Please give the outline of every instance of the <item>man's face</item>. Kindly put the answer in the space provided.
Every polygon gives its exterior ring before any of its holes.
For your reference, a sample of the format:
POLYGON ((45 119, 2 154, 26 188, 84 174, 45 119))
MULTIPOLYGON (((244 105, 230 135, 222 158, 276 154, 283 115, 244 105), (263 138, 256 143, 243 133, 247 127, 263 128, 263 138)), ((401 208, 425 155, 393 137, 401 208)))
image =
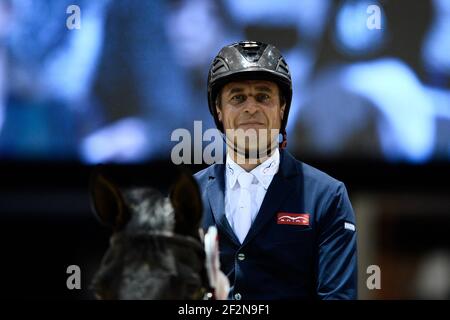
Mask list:
POLYGON ((223 87, 219 97, 220 101, 216 108, 219 119, 222 123, 228 139, 233 142, 235 147, 239 150, 251 151, 257 148, 261 151, 266 150, 271 141, 277 141, 278 134, 283 116, 285 105, 280 106, 280 92, 277 84, 271 81, 253 80, 230 82, 223 87), (249 137, 249 142, 238 138, 244 135, 249 137), (265 139, 261 139, 264 135, 265 139))

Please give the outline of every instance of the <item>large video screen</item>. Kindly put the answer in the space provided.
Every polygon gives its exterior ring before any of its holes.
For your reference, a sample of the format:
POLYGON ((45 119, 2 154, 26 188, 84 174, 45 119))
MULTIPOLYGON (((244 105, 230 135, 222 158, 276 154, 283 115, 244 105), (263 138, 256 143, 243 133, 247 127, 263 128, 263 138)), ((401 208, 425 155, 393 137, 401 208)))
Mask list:
POLYGON ((422 163, 450 160, 450 1, 397 1, 259 0, 173 0, 167 1, 89 0, 1 0, 0 5, 0 160, 70 160, 89 164, 103 162, 141 162, 167 157, 178 142, 172 139, 173 130, 183 128, 194 134, 194 121, 201 125, 201 133, 215 126, 207 104, 207 74, 213 58, 224 45, 243 40, 264 41, 278 46, 288 63, 293 81, 293 99, 287 128, 288 150, 296 154, 317 159, 371 159, 389 162, 422 163))

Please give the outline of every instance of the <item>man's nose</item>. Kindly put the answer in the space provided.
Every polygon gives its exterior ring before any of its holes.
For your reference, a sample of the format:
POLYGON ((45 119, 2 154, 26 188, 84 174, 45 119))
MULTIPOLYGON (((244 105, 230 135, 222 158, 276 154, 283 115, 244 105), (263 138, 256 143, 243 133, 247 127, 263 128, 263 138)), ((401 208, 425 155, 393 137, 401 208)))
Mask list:
POLYGON ((258 104, 255 98, 250 96, 245 103, 243 111, 249 113, 249 114, 253 114, 257 112, 259 108, 258 104))

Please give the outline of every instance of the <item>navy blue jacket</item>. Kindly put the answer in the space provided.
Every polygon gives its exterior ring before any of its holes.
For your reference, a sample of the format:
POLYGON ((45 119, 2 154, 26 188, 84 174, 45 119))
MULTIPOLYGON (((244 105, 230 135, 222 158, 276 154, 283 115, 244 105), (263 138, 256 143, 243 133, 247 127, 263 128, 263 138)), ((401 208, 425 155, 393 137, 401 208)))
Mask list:
POLYGON ((195 176, 200 186, 204 208, 203 228, 205 232, 209 226, 216 225, 219 232, 219 241, 221 268, 228 277, 231 285, 230 298, 235 299, 357 299, 357 268, 356 245, 355 216, 344 184, 317 169, 297 160, 285 150, 280 150, 280 166, 268 189, 260 209, 242 245, 234 233, 225 215, 224 204, 225 177, 224 164, 214 164, 199 172, 195 176), (298 224, 286 224, 283 219, 284 213, 295 218, 301 213, 302 221, 298 224))

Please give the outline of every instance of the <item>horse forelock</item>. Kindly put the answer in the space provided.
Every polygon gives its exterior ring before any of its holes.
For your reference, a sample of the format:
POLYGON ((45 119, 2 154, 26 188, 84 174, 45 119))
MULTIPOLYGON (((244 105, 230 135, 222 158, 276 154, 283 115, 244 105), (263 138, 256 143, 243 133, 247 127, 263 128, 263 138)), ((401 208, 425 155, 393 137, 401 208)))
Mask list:
POLYGON ((174 209, 169 199, 156 190, 148 188, 132 189, 125 192, 125 197, 128 206, 131 211, 131 218, 126 228, 127 233, 133 234, 135 233, 160 232, 169 234, 173 234, 175 223, 175 216, 174 209))

